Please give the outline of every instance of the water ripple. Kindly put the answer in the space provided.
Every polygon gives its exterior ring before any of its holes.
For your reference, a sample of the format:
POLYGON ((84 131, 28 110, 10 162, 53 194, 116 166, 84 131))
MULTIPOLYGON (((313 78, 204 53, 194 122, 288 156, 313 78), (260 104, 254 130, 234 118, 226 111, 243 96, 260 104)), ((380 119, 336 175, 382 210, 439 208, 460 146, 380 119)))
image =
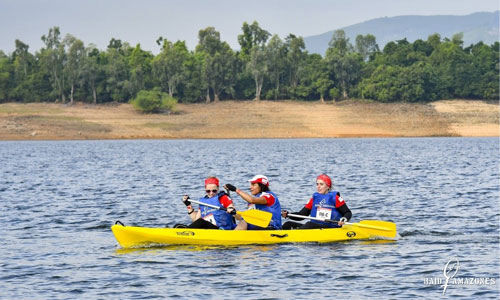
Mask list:
MULTIPOLYGON (((497 278, 496 285, 466 286, 451 286, 446 295, 467 299, 499 299, 500 218, 498 153, 500 140, 493 138, 418 138, 413 139, 338 139, 264 140, 80 141, 0 142, 1 175, 0 180, 0 224, 3 229, 0 239, 0 298, 11 299, 105 299, 109 298, 158 299, 214 298, 235 299, 330 299, 339 296, 357 299, 384 298, 396 299, 435 298, 442 296, 441 286, 424 284, 424 278, 443 278, 443 268, 452 257, 460 259, 460 276, 497 278), (190 222, 180 198, 186 193, 195 198, 203 196, 203 179, 210 175, 217 175, 222 183, 231 183, 242 189, 248 189, 248 179, 260 172, 269 176, 272 190, 278 194, 283 207, 295 211, 304 206, 314 191, 315 177, 324 172, 332 175, 335 188, 340 191, 353 212, 353 220, 378 219, 396 222, 400 237, 396 242, 380 241, 359 241, 329 244, 308 243, 304 244, 224 246, 157 246, 128 249, 119 248, 109 228, 117 219, 128 225, 164 227, 190 222)), ((244 207, 246 202, 234 196, 236 208, 244 207)))

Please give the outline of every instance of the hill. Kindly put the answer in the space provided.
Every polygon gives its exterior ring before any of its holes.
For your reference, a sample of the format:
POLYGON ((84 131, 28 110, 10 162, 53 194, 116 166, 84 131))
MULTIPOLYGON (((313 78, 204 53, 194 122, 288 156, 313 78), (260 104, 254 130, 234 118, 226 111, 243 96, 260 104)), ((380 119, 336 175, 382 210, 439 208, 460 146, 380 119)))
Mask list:
MULTIPOLYGON (((353 44, 358 34, 371 34, 375 36, 380 49, 383 49, 384 45, 389 42, 406 38, 410 42, 420 39, 426 40, 428 36, 435 33, 439 33, 443 39, 446 37, 451 38, 454 34, 462 32, 464 35, 464 45, 467 46, 481 41, 489 45, 499 40, 499 11, 494 12, 480 12, 462 16, 445 15, 427 16, 407 16, 387 17, 374 19, 342 28, 353 44)), ((325 54, 329 42, 335 30, 318 35, 304 38, 306 49, 311 53, 325 54)))

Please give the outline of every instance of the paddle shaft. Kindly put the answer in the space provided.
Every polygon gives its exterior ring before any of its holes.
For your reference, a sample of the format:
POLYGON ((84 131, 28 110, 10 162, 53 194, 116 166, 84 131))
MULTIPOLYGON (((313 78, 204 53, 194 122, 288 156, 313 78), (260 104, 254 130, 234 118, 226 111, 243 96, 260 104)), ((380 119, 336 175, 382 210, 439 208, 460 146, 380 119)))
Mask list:
MULTIPOLYGON (((371 225, 356 223, 344 222, 344 224, 349 225, 367 228, 378 230, 389 231, 393 231, 393 229, 389 228, 371 225)), ((313 217, 300 215, 292 214, 288 214, 288 216, 299 218, 315 220, 324 222, 333 223, 337 224, 338 222, 339 221, 324 219, 313 217)))
MULTIPOLYGON (((303 215, 291 214, 289 212, 288 216, 293 217, 307 219, 320 221, 324 222, 333 223, 338 223, 338 221, 331 220, 318 218, 314 217, 306 216, 303 215)), ((347 224, 346 222, 345 224, 347 224)))
POLYGON ((205 203, 194 200, 189 199, 189 201, 197 204, 202 205, 209 207, 214 208, 221 210, 227 211, 227 208, 222 206, 218 206, 205 203))

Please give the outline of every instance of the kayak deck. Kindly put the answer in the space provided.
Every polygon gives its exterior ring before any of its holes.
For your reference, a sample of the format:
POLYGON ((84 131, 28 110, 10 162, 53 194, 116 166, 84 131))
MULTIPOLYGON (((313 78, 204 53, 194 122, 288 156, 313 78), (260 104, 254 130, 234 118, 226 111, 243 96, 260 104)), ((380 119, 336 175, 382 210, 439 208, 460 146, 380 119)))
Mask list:
POLYGON ((381 238, 388 239, 395 238, 396 230, 388 236, 386 232, 379 232, 376 230, 358 228, 357 226, 345 225, 341 228, 331 228, 300 230, 258 230, 244 231, 208 229, 174 228, 155 228, 126 226, 115 224, 111 228, 117 241, 122 248, 139 247, 153 245, 235 245, 262 244, 293 243, 306 243, 310 242, 319 243, 325 243, 352 240, 377 239, 381 238))

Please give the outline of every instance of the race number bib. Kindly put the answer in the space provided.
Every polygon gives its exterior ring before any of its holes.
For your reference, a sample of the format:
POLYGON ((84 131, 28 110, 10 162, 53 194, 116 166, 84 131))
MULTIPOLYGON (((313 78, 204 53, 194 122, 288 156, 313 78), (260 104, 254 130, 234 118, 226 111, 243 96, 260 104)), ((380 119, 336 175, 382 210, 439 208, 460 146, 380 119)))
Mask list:
POLYGON ((210 214, 208 215, 203 218, 204 220, 209 222, 212 223, 212 224, 217 226, 216 221, 213 215, 214 214, 210 214))
POLYGON ((317 217, 323 219, 327 219, 328 221, 331 217, 332 211, 332 209, 321 207, 320 206, 317 210, 316 218, 317 217))

